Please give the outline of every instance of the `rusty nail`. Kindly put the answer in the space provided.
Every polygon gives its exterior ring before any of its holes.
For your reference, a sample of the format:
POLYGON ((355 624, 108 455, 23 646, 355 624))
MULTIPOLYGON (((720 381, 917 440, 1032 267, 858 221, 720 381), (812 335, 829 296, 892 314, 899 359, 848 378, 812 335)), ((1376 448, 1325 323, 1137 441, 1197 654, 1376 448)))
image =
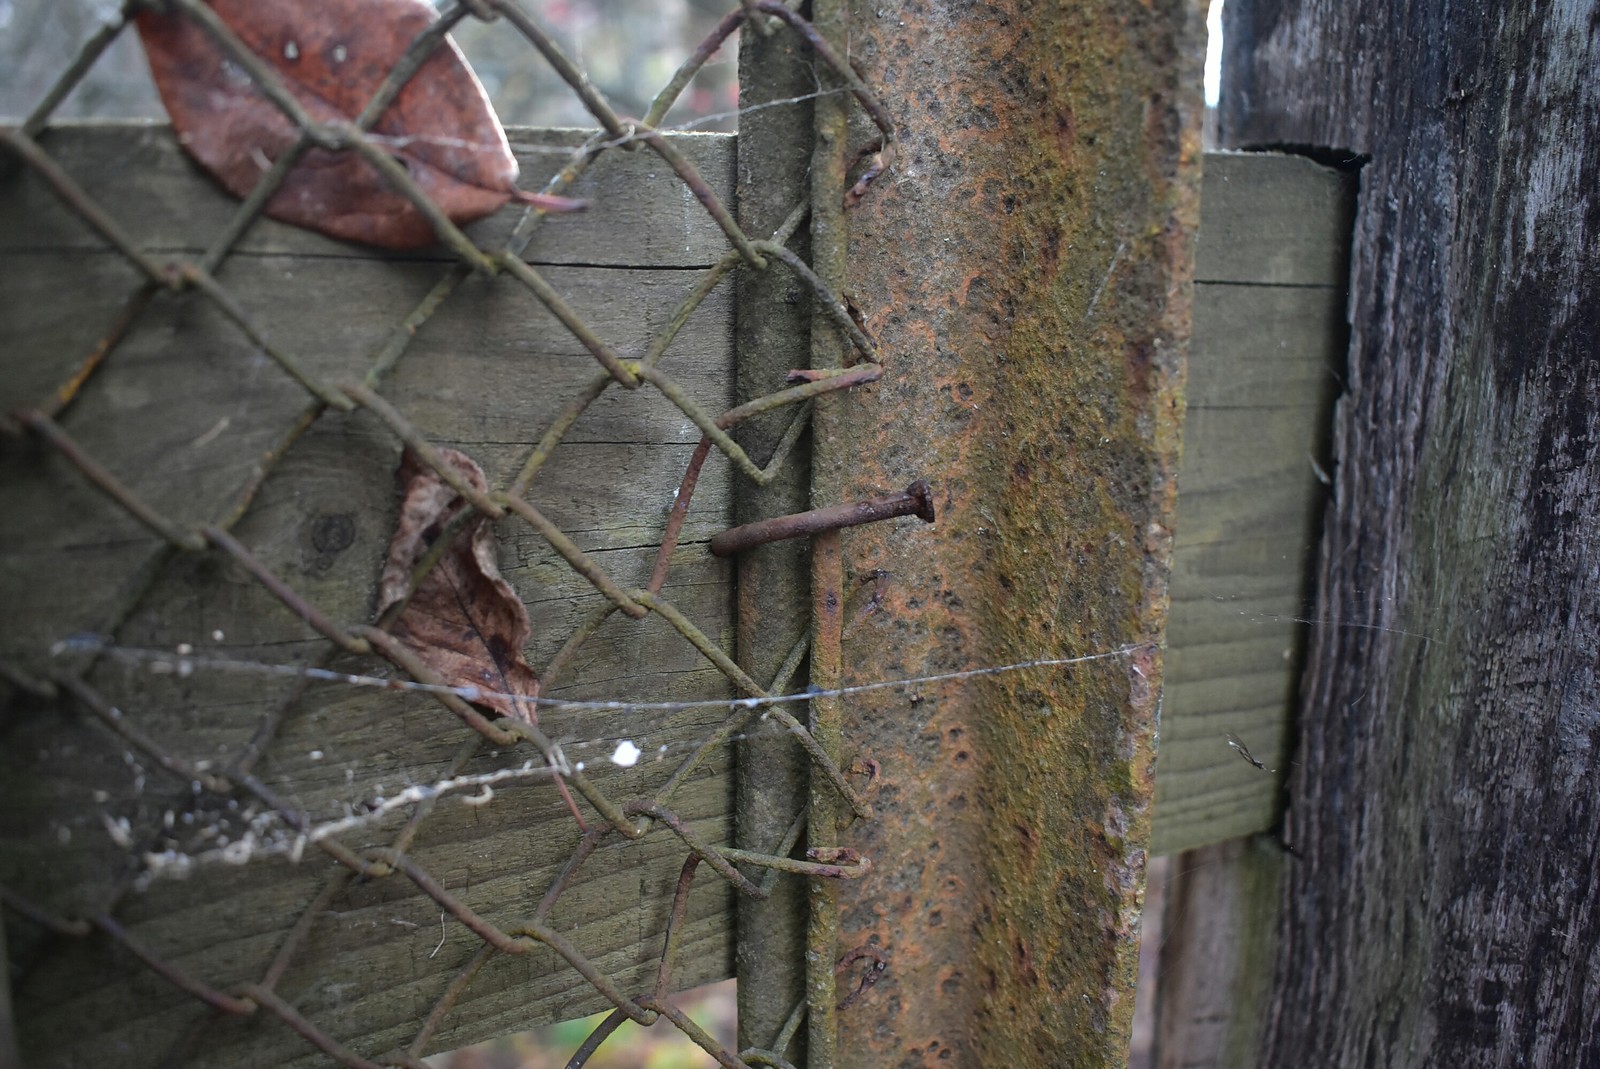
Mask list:
POLYGON ((930 488, 926 480, 917 480, 901 492, 883 497, 773 518, 725 530, 711 538, 710 549, 715 556, 724 557, 763 544, 912 514, 929 523, 935 522, 935 515, 930 488))
POLYGON ((856 988, 836 1004, 836 1009, 843 1010, 855 1002, 882 977, 888 967, 888 960, 880 949, 869 944, 855 948, 839 960, 835 968, 836 975, 841 975, 852 965, 859 961, 866 960, 869 964, 862 974, 856 988))

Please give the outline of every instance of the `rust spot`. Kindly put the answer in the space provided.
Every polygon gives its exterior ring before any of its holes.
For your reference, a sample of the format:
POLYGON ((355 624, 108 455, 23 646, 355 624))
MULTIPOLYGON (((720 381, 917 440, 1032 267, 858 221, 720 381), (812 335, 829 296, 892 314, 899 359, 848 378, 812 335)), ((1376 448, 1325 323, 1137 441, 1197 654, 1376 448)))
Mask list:
POLYGON ((1055 140, 1058 153, 1062 162, 1070 164, 1077 139, 1076 120, 1071 109, 1064 109, 1055 116, 1055 140))
POLYGON ((1019 977, 1024 984, 1030 987, 1036 986, 1038 982, 1038 975, 1033 965, 1031 949, 1021 937, 1017 937, 1014 941, 1014 955, 1019 977))
POLYGON ((1032 827, 1021 823, 1014 823, 1013 828, 1016 834, 1016 841, 1021 850, 1025 862, 1030 864, 1035 860, 1038 850, 1038 836, 1032 827))
POLYGON ((1039 265, 1039 273, 1042 279, 1055 279, 1060 263, 1060 238, 1058 230, 1050 229, 1041 236, 1038 249, 1039 265))
POLYGON ((1151 344, 1148 339, 1142 339, 1126 347, 1125 362, 1127 376, 1126 383, 1130 397, 1138 404, 1142 406, 1148 403, 1148 399, 1152 392, 1158 385, 1154 364, 1151 344))

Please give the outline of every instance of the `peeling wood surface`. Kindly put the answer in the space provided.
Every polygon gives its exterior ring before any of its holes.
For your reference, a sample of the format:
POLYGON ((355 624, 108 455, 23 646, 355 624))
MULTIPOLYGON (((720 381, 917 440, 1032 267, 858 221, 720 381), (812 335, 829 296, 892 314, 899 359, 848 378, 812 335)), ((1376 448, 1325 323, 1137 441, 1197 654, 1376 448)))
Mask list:
POLYGON ((1166 855, 1270 829, 1278 822, 1307 616, 1311 570, 1326 493, 1318 474, 1326 469, 1332 403, 1343 375, 1345 286, 1355 178, 1299 158, 1274 154, 1207 153, 1196 264, 1195 324, 1190 356, 1158 768, 1152 851, 1166 855), (1231 734, 1266 768, 1255 768, 1228 745, 1231 734))
POLYGON ((1317 578, 1318 624, 1311 638, 1287 834, 1300 858, 1287 865, 1275 983, 1260 1064, 1308 1066, 1568 1066, 1600 1064, 1600 864, 1600 571, 1600 378, 1594 311, 1600 304, 1595 236, 1600 215, 1600 5, 1591 0, 1545 5, 1418 5, 1320 0, 1228 0, 1221 133, 1224 144, 1291 143, 1365 155, 1353 251, 1349 385, 1335 416, 1335 484, 1317 578))
POLYGON ((898 165, 851 216, 850 291, 884 354, 884 380, 837 400, 839 434, 825 480, 851 494, 883 493, 923 476, 933 484, 940 519, 931 531, 911 520, 845 532, 846 565, 856 580, 884 572, 881 611, 867 612, 846 637, 847 679, 864 682, 1053 657, 1105 655, 1077 667, 1029 670, 972 683, 915 686, 851 698, 845 711, 847 749, 882 763, 875 821, 847 827, 841 839, 874 859, 874 877, 837 889, 844 911, 844 949, 875 944, 890 962, 877 987, 842 1013, 839 1065, 1111 1066, 1127 1058, 1152 786, 1153 740, 1166 604, 1199 171, 1199 9, 1181 3, 960 6, 907 2, 854 6, 847 30, 852 55, 905 131, 898 165))
MULTIPOLYGON (((234 566, 209 556, 162 565, 148 595, 131 580, 158 560, 155 540, 41 445, 0 441, 0 600, 7 608, 0 653, 9 665, 48 671, 48 644, 68 634, 105 631, 129 607, 116 641, 299 665, 320 648, 310 631, 234 566)), ((162 299, 64 419, 65 428, 155 506, 185 523, 211 520, 305 401, 296 388, 203 300, 162 299)), ((126 818, 137 842, 180 807, 188 787, 125 758, 124 747, 80 714, 9 693, 0 756, 0 880, 66 915, 97 908, 130 865, 102 820, 126 818)), ((470 281, 417 336, 383 390, 434 442, 470 452, 498 485, 596 364, 526 291, 506 280, 470 281)), ((51 944, 7 910, 9 951, 30 969, 13 987, 27 1065, 156 1065, 181 1040, 198 1066, 322 1065, 305 1042, 277 1022, 209 1022, 207 1010, 101 940, 51 944)), ((365 621, 396 517, 398 443, 373 417, 328 417, 296 445, 235 534, 336 621, 365 621)), ((329 906, 278 991, 340 1040, 372 1054, 406 1042, 439 993, 481 943, 408 883, 396 879, 356 885, 329 906)), ((644 153, 606 157, 588 180, 597 211, 553 223, 529 254, 599 333, 624 353, 640 352, 722 248, 720 235, 688 224, 675 179, 667 202, 654 201, 644 153)), ((0 173, 0 410, 36 404, 90 348, 134 282, 128 269, 10 162, 0 173)), ((426 257, 387 257, 264 222, 220 275, 274 340, 335 381, 352 377, 442 270, 426 257)), ((626 587, 644 585, 677 483, 700 432, 660 398, 614 391, 589 411, 534 485, 532 500, 626 587)), ((434 780, 466 732, 430 699, 318 684, 299 703, 259 772, 269 785, 315 811, 434 780)), ((217 866, 129 897, 117 915, 139 939, 223 990, 256 979, 333 866, 312 849, 305 862, 217 866)), ((557 792, 544 780, 499 790, 490 805, 440 804, 411 854, 477 911, 500 921, 531 912, 579 836, 557 792)), ((160 127, 58 129, 44 141, 116 218, 165 252, 195 254, 226 217, 232 203, 183 160, 160 127)), ((684 851, 664 830, 638 846, 602 848, 552 918, 627 991, 648 987, 684 851)), ((107 665, 92 678, 146 732, 196 761, 238 751, 265 710, 286 699, 292 681, 197 673, 186 680, 107 665)), ((637 626, 616 615, 554 689, 555 696, 675 700, 726 695, 724 679, 657 617, 637 626)), ((600 1009, 604 1001, 550 951, 490 961, 437 1040, 441 1049, 600 1009)), ((529 661, 541 666, 601 598, 525 525, 501 524, 500 566, 533 617, 529 661)), ((714 458, 703 476, 666 595, 713 637, 732 645, 732 575, 702 544, 732 519, 727 465, 714 458)), ((713 710, 670 715, 544 714, 550 735, 573 740, 568 757, 604 763, 620 736, 679 752, 722 719, 713 710)), ((711 410, 731 403, 731 303, 725 288, 692 319, 663 364, 711 410)), ((731 974, 731 898, 716 879, 697 880, 676 981, 686 987, 731 974)), ((710 842, 730 840, 731 756, 723 753, 679 795, 678 810, 710 842)), ((732 139, 691 137, 679 142, 724 196, 732 192, 732 139)), ((576 135, 518 132, 527 174, 563 161, 576 135)), ((597 772, 607 792, 652 790, 676 765, 646 761, 636 769, 597 772)), ((392 819, 352 843, 381 846, 398 828, 392 819)), ((471 772, 505 763, 486 753, 471 772)))

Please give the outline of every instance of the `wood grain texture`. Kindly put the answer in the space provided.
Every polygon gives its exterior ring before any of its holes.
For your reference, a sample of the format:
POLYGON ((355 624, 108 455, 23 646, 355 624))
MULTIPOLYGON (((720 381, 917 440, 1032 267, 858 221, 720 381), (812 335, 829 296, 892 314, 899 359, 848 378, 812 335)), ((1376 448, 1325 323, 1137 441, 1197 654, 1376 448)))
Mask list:
MULTIPOLYGON (((790 32, 743 34, 740 40, 741 115, 738 139, 738 219, 745 231, 769 237, 806 198, 810 164, 813 91, 817 77, 810 52, 790 32)), ((740 1048, 771 1049, 793 1006, 805 995, 806 890, 803 881, 779 881, 765 901, 742 896, 738 903, 738 1023, 740 1048)), ((737 558, 739 653, 741 667, 766 685, 810 627, 808 545, 805 540, 783 540, 740 553, 737 558)), ((766 384, 792 368, 811 367, 810 294, 789 271, 740 271, 738 276, 736 392, 741 401, 766 391, 766 384)), ((806 803, 808 760, 785 737, 757 736, 739 744, 736 831, 742 848, 769 851, 779 844, 806 803)), ((742 479, 735 486, 735 513, 739 524, 805 511, 810 505, 809 430, 782 471, 764 488, 742 479)), ((794 415, 786 410, 750 420, 736 430, 737 441, 754 457, 771 457, 794 415)), ((791 1059, 803 1065, 804 1033, 788 1048, 791 1059)), ((800 225, 791 247, 807 252, 807 226, 800 225)))
MULTIPOLYGON (((196 170, 163 123, 132 121, 121 123, 65 123, 42 133, 40 143, 99 204, 114 208, 111 213, 140 247, 155 254, 204 247, 230 220, 238 203, 196 170)), ((570 195, 590 201, 591 210, 547 219, 524 255, 530 262, 641 266, 689 267, 716 261, 727 251, 726 239, 715 226, 705 227, 706 213, 674 172, 653 153, 644 151, 606 153, 573 188, 570 195)), ((0 234, 0 251, 102 247, 101 241, 66 209, 46 186, 7 185, 7 226, 0 234)), ((590 136, 587 131, 510 129, 506 132, 520 168, 519 187, 538 192, 590 136)), ((356 247, 264 218, 255 224, 237 247, 240 252, 344 256, 356 247)), ((674 134, 674 143, 722 196, 732 187, 732 141, 725 134, 674 134)), ((465 229, 482 247, 504 242, 520 214, 514 205, 465 229)), ((438 249, 393 255, 392 260, 447 260, 449 253, 438 249)), ((8 156, 0 162, 0 176, 12 173, 19 165, 8 156)))
POLYGON ((1224 144, 1298 143, 1366 155, 1354 238, 1348 387, 1335 416, 1337 469, 1317 578, 1318 621, 1310 643, 1286 834, 1300 858, 1287 866, 1276 977, 1260 1064, 1308 1066, 1571 1066, 1600 1064, 1600 570, 1600 376, 1594 310, 1600 307, 1600 78, 1600 5, 1406 5, 1318 0, 1229 0, 1221 132, 1224 144))
POLYGON ((1195 327, 1188 372, 1184 455, 1179 471, 1179 496, 1152 850, 1165 855, 1269 829, 1277 823, 1305 624, 1310 569, 1325 493, 1317 476, 1326 463, 1328 419, 1343 369, 1345 278, 1353 189, 1351 177, 1293 156, 1210 152, 1206 161, 1197 255, 1195 327), (1227 744, 1232 733, 1271 771, 1256 769, 1227 744))
MULTIPOLYGON (((215 555, 167 559, 150 536, 37 441, 0 441, 0 657, 33 673, 70 666, 49 657, 49 643, 80 631, 110 632, 120 644, 165 648, 189 641, 202 651, 293 666, 315 658, 320 641, 237 566, 215 555)), ((212 520, 305 402, 304 394, 201 298, 189 295, 159 300, 63 420, 68 431, 150 503, 184 524, 212 520)), ((257 774, 271 787, 318 816, 437 777, 466 731, 431 699, 319 683, 290 703, 293 681, 199 673, 184 679, 106 664, 89 677, 141 729, 187 759, 225 762, 268 711, 286 703, 290 714, 257 774)), ((171 812, 179 832, 210 825, 237 839, 240 816, 173 779, 72 708, 9 695, 0 753, 0 881, 66 915, 101 909, 171 812), (126 819, 135 851, 116 845, 104 822, 126 819)), ((470 452, 500 485, 563 404, 597 372, 594 360, 513 280, 469 280, 418 333, 382 391, 434 441, 470 452)), ((275 1021, 221 1022, 103 938, 55 943, 7 912, 9 950, 25 968, 13 991, 28 1065, 154 1065, 179 1043, 199 1066, 323 1065, 306 1042, 275 1021)), ((319 608, 343 624, 365 622, 397 507, 398 442, 374 417, 328 415, 292 448, 234 534, 319 608)), ((309 1019, 368 1057, 403 1044, 480 941, 402 878, 352 884, 328 906, 277 990, 309 1019)), ((583 192, 595 202, 588 215, 555 223, 528 257, 551 263, 546 276, 617 351, 638 356, 722 247, 720 235, 683 211, 681 183, 642 154, 605 159, 583 192)), ((430 257, 389 257, 262 222, 219 276, 273 340, 334 382, 359 377, 372 353, 442 270, 430 257)), ((0 408, 37 403, 93 345, 134 279, 29 177, 10 164, 0 176, 0 408)), ((626 588, 644 585, 678 480, 700 433, 660 395, 613 390, 585 414, 535 483, 529 498, 626 588)), ((331 873, 333 865, 312 849, 304 861, 202 866, 190 880, 160 880, 118 906, 121 923, 172 963, 224 990, 259 978, 286 932, 331 873)), ((441 803, 409 854, 479 913, 500 922, 531 913, 579 834, 548 780, 502 788, 488 806, 441 803)), ((108 210, 160 253, 194 257, 228 213, 228 200, 184 162, 161 127, 63 129, 45 139, 108 210)), ((551 919, 629 994, 649 987, 684 847, 661 830, 636 845, 603 847, 551 919)), ((726 695, 724 679, 657 616, 637 624, 615 615, 557 682, 553 696, 680 700, 726 695)), ((544 713, 544 726, 617 798, 649 793, 722 717, 716 710, 668 714, 544 713), (604 762, 623 736, 669 753, 625 772, 604 762)), ((437 1050, 592 1011, 606 1005, 568 965, 546 950, 489 962, 432 1045, 437 1050)), ((534 619, 528 659, 540 667, 601 599, 529 528, 500 524, 500 565, 534 619)), ((666 595, 716 641, 732 646, 732 574, 702 547, 731 517, 728 465, 715 458, 702 478, 666 595)), ((722 289, 691 320, 662 366, 711 412, 731 403, 731 301, 722 289)), ((701 870, 675 980, 683 988, 731 974, 731 902, 725 885, 701 870)), ((730 840, 731 756, 721 751, 674 798, 675 809, 708 841, 730 840)), ((723 196, 731 196, 732 139, 691 137, 680 140, 723 196)), ((513 131, 527 168, 564 158, 577 134, 513 131)), ((390 842, 404 814, 349 837, 356 848, 390 842)), ((477 756, 469 772, 522 763, 532 751, 477 756)), ((507 223, 492 219, 478 236, 490 241, 507 223)))
POLYGON ((1235 839, 1186 852, 1172 860, 1175 870, 1165 906, 1158 972, 1148 989, 1157 997, 1156 1065, 1161 1069, 1216 1069, 1255 1066, 1262 1019, 1248 1009, 1263 1004, 1271 989, 1279 894, 1284 866, 1294 863, 1276 842, 1265 836, 1235 839))

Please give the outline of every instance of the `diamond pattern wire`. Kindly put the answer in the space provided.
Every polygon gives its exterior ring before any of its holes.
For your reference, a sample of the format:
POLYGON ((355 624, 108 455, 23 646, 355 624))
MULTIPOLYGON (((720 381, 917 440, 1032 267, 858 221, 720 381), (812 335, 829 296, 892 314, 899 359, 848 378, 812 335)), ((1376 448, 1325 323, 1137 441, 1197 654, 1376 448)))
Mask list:
MULTIPOLYGON (((384 385, 417 332, 472 276, 514 279, 565 326, 597 363, 597 373, 566 404, 504 485, 486 494, 461 488, 469 503, 434 543, 442 549, 481 515, 519 517, 604 597, 539 672, 544 688, 561 675, 611 616, 660 617, 747 697, 760 698, 787 688, 806 651, 798 646, 775 680, 752 680, 662 592, 698 474, 713 448, 724 453, 741 476, 764 483, 782 465, 805 424, 809 399, 875 378, 875 352, 833 292, 787 246, 807 215, 800 203, 776 234, 747 236, 694 166, 656 127, 690 79, 733 32, 754 21, 762 33, 790 33, 844 83, 882 132, 876 156, 850 197, 858 200, 892 152, 893 130, 873 93, 801 16, 777 0, 742 0, 684 64, 641 120, 620 117, 516 0, 466 0, 449 6, 412 46, 355 123, 329 127, 312 124, 287 90, 199 0, 134 1, 81 54, 22 127, 0 131, 0 140, 142 277, 101 340, 53 394, 0 426, 13 439, 31 435, 165 543, 164 565, 187 556, 227 558, 327 641, 318 667, 380 659, 417 684, 440 684, 425 664, 388 634, 404 603, 365 623, 333 620, 273 570, 235 534, 275 471, 319 422, 364 409, 446 478, 455 475, 411 419, 384 396, 384 385), (500 22, 504 32, 519 34, 576 92, 601 129, 545 187, 560 194, 604 153, 647 150, 673 171, 725 235, 730 250, 705 273, 640 359, 625 358, 581 318, 554 285, 520 257, 544 215, 529 207, 504 246, 482 248, 439 213, 367 130, 448 30, 467 17, 500 22), (142 248, 43 148, 38 138, 53 110, 142 6, 178 13, 199 23, 301 129, 300 147, 277 160, 202 258, 168 263, 142 248), (327 381, 294 353, 278 348, 217 274, 302 152, 313 145, 357 152, 428 216, 455 261, 379 346, 358 382, 327 381), (199 295, 303 390, 304 402, 212 522, 186 526, 141 498, 117 473, 115 460, 93 457, 66 431, 61 417, 102 374, 161 294, 187 292, 199 295), (704 435, 686 471, 647 585, 625 589, 528 500, 531 487, 578 418, 608 390, 654 391, 704 435), (663 365, 669 345, 709 295, 739 268, 793 273, 857 350, 859 362, 841 372, 813 372, 803 381, 717 415, 703 410, 663 365), (747 456, 726 431, 750 416, 788 406, 795 414, 778 454, 763 461, 747 456)), ((612 798, 535 724, 489 717, 446 687, 432 694, 467 729, 444 778, 460 775, 485 749, 535 754, 599 814, 531 915, 512 921, 484 916, 407 853, 438 798, 422 797, 387 847, 361 849, 329 833, 305 845, 330 857, 337 868, 282 941, 260 980, 221 991, 132 934, 118 915, 131 880, 98 910, 70 918, 1 886, 5 908, 62 939, 112 940, 156 974, 227 1017, 273 1017, 343 1066, 418 1065, 453 1007, 489 960, 549 948, 615 1007, 568 1064, 579 1067, 621 1022, 669 1020, 725 1066, 787 1065, 783 1053, 806 1013, 802 1003, 767 1050, 728 1051, 667 1001, 691 886, 701 865, 745 895, 764 896, 780 874, 855 879, 868 863, 845 852, 798 861, 789 856, 801 824, 768 855, 705 843, 672 807, 674 793, 700 764, 762 710, 757 704, 737 705, 654 794, 612 798), (420 1018, 404 1048, 367 1052, 351 1049, 281 994, 278 981, 315 939, 319 916, 353 882, 406 880, 481 940, 481 947, 420 1018), (684 856, 653 989, 640 995, 627 992, 550 922, 550 913, 585 864, 602 846, 663 835, 676 837, 684 856)), ((43 677, 2 665, 11 684, 68 704, 176 781, 261 807, 292 828, 309 831, 308 817, 257 774, 301 688, 265 717, 247 746, 223 760, 203 761, 185 754, 182 741, 154 738, 79 672, 43 677)), ((767 710, 791 732, 851 809, 869 812, 847 777, 781 705, 767 710)), ((124 614, 164 571, 155 566, 122 592, 124 614)), ((440 555, 434 554, 413 574, 413 588, 440 555)))

